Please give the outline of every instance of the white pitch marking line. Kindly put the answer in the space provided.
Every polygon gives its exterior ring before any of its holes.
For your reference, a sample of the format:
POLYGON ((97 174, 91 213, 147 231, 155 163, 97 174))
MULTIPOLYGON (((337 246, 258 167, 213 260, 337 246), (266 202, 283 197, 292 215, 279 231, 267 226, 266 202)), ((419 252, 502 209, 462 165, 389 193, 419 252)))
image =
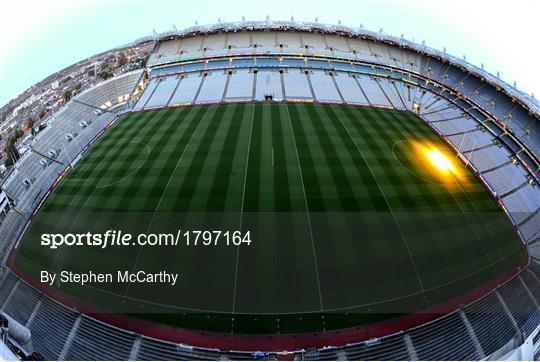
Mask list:
POLYGON ((286 104, 285 107, 289 121, 293 138, 293 142, 299 167, 300 176, 304 197, 305 204, 310 232, 311 241, 312 245, 312 250, 314 258, 317 281, 318 287, 319 297, 321 312, 324 311, 320 282, 318 266, 316 250, 315 250, 313 234, 312 229, 311 219, 308 206, 307 199, 303 178, 301 166, 295 139, 294 132, 292 125, 292 121, 289 112, 288 108, 288 104, 286 104))
MULTIPOLYGON (((93 187, 90 193, 83 204, 79 209, 79 212, 85 207, 87 203, 90 199, 94 192, 96 188, 95 187, 93 187)), ((52 265, 55 265, 59 254, 64 252, 59 252, 54 256, 52 265)), ((56 227, 62 223, 62 221, 65 217, 65 215, 64 215, 60 218, 60 222, 55 225, 55 227, 56 227)), ((75 199, 76 198, 72 198, 69 203, 67 207, 71 207, 75 199)), ((42 248, 40 252, 40 255, 39 260, 41 260, 41 258, 45 249, 46 248, 42 248)), ((98 166, 106 162, 105 158, 98 162, 98 166)), ((62 178, 61 182, 65 182, 69 180, 69 178, 62 178)), ((85 183, 90 179, 86 178, 88 179, 82 179, 83 183, 82 187, 84 186, 84 182, 85 183)), ((103 174, 98 181, 98 185, 102 180, 104 176, 103 174)), ((122 140, 124 137, 123 135, 122 140)))
POLYGON ((425 290, 422 283, 418 270, 407 242, 405 238, 401 228, 387 199, 376 177, 370 167, 367 161, 363 155, 359 147, 340 117, 338 117, 343 127, 346 131, 356 147, 358 152, 364 161, 370 173, 376 182, 377 186, 383 197, 395 222, 396 226, 397 226, 408 253, 414 269, 422 291, 425 290))
MULTIPOLYGON (((245 191, 247 180, 247 174, 249 162, 250 154, 250 150, 251 140, 254 118, 255 105, 253 105, 253 109, 251 121, 249 141, 248 142, 248 150, 246 159, 246 163, 243 188, 242 201, 240 215, 240 222, 239 231, 241 231, 243 220, 243 212, 245 196, 245 191)), ((236 294, 237 288, 237 281, 239 258, 240 246, 237 246, 237 250, 235 272, 235 278, 234 283, 233 298, 232 313, 235 313, 236 294)))
MULTIPOLYGON (((170 176, 168 181, 163 191, 157 206, 154 212, 151 221, 146 231, 147 235, 149 231, 157 213, 157 212, 167 190, 175 172, 176 172, 178 166, 195 135, 200 128, 199 126, 201 125, 208 112, 211 107, 207 107, 203 116, 200 121, 197 125, 183 151, 177 162, 173 171, 170 176)), ((136 267, 143 248, 142 245, 139 250, 132 269, 132 274, 136 267)), ((127 294, 132 283, 129 283, 127 287, 125 292, 124 297, 127 297, 127 294)), ((196 120, 193 119, 192 122, 196 120)))
POLYGON ((134 143, 141 144, 145 147, 146 153, 146 157, 145 159, 140 166, 135 169, 125 176, 117 180, 105 185, 101 186, 99 181, 96 187, 97 188, 104 188, 120 183, 128 178, 137 172, 144 166, 148 159, 150 155, 150 148, 146 143, 140 142, 131 142, 134 143))

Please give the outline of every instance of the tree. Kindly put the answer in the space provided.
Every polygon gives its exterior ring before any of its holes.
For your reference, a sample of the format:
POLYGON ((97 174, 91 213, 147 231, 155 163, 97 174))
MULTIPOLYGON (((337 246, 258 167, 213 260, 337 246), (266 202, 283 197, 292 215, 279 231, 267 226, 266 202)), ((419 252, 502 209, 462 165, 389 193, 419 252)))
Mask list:
POLYGON ((15 140, 15 141, 24 135, 24 133, 21 129, 17 129, 14 134, 15 140))
POLYGON ((108 78, 112 77, 112 73, 105 71, 103 71, 99 73, 99 77, 103 79, 104 80, 108 79, 108 78))
POLYGON ((150 56, 150 54, 147 55, 147 56, 143 58, 142 65, 142 67, 145 67, 150 56))
POLYGON ((63 98, 66 102, 70 100, 72 96, 72 91, 70 90, 66 90, 63 95, 63 98))
POLYGON ((125 54, 123 53, 125 52, 120 52, 118 58, 118 64, 120 67, 126 64, 127 63, 127 59, 125 54))
POLYGON ((43 119, 46 115, 47 113, 45 109, 41 109, 43 110, 40 110, 38 115, 40 119, 43 119))
POLYGON ((7 154, 7 156, 4 162, 4 166, 7 167, 12 166, 14 164, 13 160, 11 156, 11 154, 7 154))
POLYGON ((35 123, 33 118, 31 117, 30 116, 27 120, 26 124, 28 129, 30 129, 34 126, 34 122, 35 123))
POLYGON ((12 165, 18 160, 20 156, 15 146, 16 138, 12 137, 6 142, 5 151, 7 157, 4 163, 6 167, 12 165))

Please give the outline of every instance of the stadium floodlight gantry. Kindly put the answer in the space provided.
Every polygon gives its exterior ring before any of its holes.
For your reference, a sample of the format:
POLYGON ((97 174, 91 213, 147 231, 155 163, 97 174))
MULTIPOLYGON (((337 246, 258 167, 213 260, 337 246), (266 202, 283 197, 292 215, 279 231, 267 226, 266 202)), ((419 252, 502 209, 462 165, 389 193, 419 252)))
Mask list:
POLYGON ((265 22, 224 23, 159 34, 135 42, 156 42, 145 72, 137 71, 110 79, 77 96, 52 117, 47 128, 39 134, 30 153, 17 162, 15 170, 1 187, 16 204, 0 226, 1 250, 7 265, 3 267, 0 285, 0 306, 3 311, 29 328, 33 335, 34 347, 48 359, 251 359, 258 350, 266 359, 278 359, 278 353, 290 353, 289 357, 308 360, 327 359, 417 359, 428 360, 500 358, 517 346, 540 335, 540 111, 537 101, 480 69, 450 55, 407 40, 365 30, 311 23, 265 22), (415 317, 414 321, 387 327, 373 335, 360 328, 271 335, 243 335, 191 330, 178 333, 154 333, 142 323, 84 310, 51 288, 38 290, 21 271, 15 269, 13 261, 25 233, 37 212, 59 181, 105 131, 121 114, 165 108, 218 104, 263 102, 314 103, 399 110, 416 116, 446 143, 496 200, 512 224, 527 252, 527 259, 478 295, 445 313, 433 311, 415 317), (144 82, 144 92, 134 92, 144 82))

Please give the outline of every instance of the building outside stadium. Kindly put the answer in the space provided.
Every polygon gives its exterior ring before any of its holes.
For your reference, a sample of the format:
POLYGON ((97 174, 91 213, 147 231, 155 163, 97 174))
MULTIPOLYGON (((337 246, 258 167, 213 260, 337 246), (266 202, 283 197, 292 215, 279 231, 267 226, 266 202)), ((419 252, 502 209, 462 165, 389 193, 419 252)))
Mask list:
POLYGON ((37 137, 31 152, 24 156, 1 188, 15 202, 0 226, 5 258, 0 291, 3 312, 30 330, 34 349, 48 359, 379 359, 444 360, 499 359, 538 344, 540 317, 540 272, 539 107, 537 101, 464 61, 410 41, 374 32, 316 23, 268 22, 217 23, 140 39, 134 44, 156 42, 144 71, 132 71, 104 82, 73 98, 37 137))

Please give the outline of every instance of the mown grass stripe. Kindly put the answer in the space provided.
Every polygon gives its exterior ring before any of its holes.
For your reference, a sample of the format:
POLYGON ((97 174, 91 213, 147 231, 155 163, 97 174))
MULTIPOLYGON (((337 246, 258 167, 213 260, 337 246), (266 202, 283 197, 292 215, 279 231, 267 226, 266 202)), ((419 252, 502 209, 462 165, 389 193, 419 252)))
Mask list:
MULTIPOLYGON (((241 173, 240 178, 244 178, 244 168, 238 168, 233 167, 238 148, 246 149, 248 140, 240 137, 244 119, 251 118, 252 114, 244 104, 238 104, 234 110, 231 121, 226 130, 223 145, 219 153, 219 159, 215 168, 216 171, 210 188, 208 201, 205 209, 210 212, 215 211, 227 211, 236 212, 240 211, 242 198, 236 197, 236 208, 232 210, 226 209, 229 186, 236 173, 241 173)), ((246 153, 246 161, 242 159, 244 165, 250 155, 246 153)), ((238 185, 233 186, 238 187, 238 185)))
POLYGON ((293 169, 290 159, 292 157, 289 152, 291 145, 286 147, 285 142, 289 142, 289 134, 288 119, 281 115, 281 106, 273 103, 270 107, 272 124, 272 145, 274 152, 274 172, 275 208, 276 211, 297 211, 301 210, 305 211, 305 207, 302 202, 298 208, 298 203, 293 203, 291 199, 291 194, 298 192, 298 177, 291 174, 293 169))
MULTIPOLYGON (((292 104, 286 104, 286 112, 289 123, 291 133, 292 133, 293 146, 295 151, 296 157, 298 163, 301 186, 306 208, 307 216, 307 220, 309 228, 310 240, 312 248, 313 262, 317 284, 317 288, 320 304, 320 310, 323 311, 324 307, 323 297, 320 278, 320 273, 318 265, 317 254, 313 232, 313 228, 311 220, 309 203, 306 188, 306 182, 304 179, 301 158, 299 154, 299 147, 296 138, 295 126, 299 126, 300 119, 296 107, 292 104)), ((318 189, 320 193, 320 184, 318 189)), ((301 141, 305 144, 305 140, 301 141)))
MULTIPOLYGON (((330 199, 332 195, 323 196, 320 177, 316 172, 317 168, 315 164, 315 156, 311 154, 311 149, 308 144, 306 133, 303 129, 304 126, 301 117, 295 104, 288 104, 287 106, 291 119, 292 128, 293 132, 293 136, 296 141, 300 164, 299 166, 303 174, 304 185, 306 192, 307 203, 309 211, 314 212, 325 212, 326 208, 325 199, 330 199)), ((339 205, 333 204, 334 208, 339 205)), ((305 120, 307 123, 309 120, 305 120)))
MULTIPOLYGON (((210 106, 210 111, 214 112, 210 116, 207 123, 201 129, 201 133, 194 139, 190 150, 186 150, 186 159, 180 170, 183 175, 177 183, 176 194, 170 195, 169 198, 173 203, 173 209, 179 211, 206 211, 203 209, 192 209, 189 207, 193 198, 193 193, 196 189, 201 175, 221 121, 225 123, 230 115, 230 107, 228 111, 222 104, 218 106, 210 106)), ((203 185, 209 180, 202 180, 203 185)))
POLYGON ((262 136, 263 121, 262 110, 263 105, 256 103, 253 118, 252 139, 252 143, 248 157, 248 163, 246 179, 245 199, 243 208, 245 212, 257 211, 261 209, 259 202, 260 196, 259 191, 261 187, 261 173, 264 169, 261 165, 262 161, 262 149, 264 140, 262 136))

